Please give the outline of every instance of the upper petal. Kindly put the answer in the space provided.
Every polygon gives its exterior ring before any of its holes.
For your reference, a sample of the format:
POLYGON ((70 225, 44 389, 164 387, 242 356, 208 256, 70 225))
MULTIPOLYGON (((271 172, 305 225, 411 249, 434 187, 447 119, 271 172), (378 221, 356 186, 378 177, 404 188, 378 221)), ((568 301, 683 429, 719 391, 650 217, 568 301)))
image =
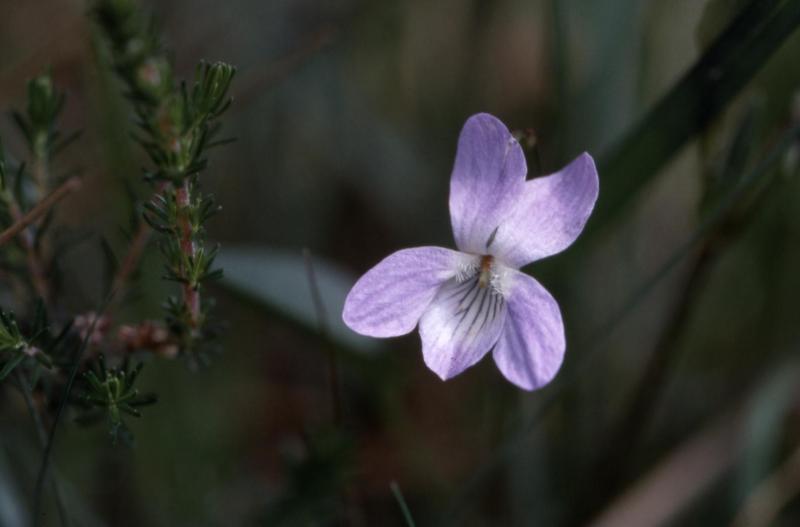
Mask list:
POLYGON ((422 316, 419 329, 422 342, 423 358, 428 367, 444 380, 451 378, 477 362, 487 353, 496 342, 502 329, 506 310, 505 302, 501 294, 492 287, 480 284, 478 275, 476 275, 466 280, 451 279, 441 287, 432 303, 422 316))
POLYGON ((500 226, 495 236, 492 249, 495 254, 508 264, 518 268, 536 260, 558 253, 571 245, 581 232, 593 209, 599 190, 599 181, 593 158, 587 153, 583 153, 557 173, 525 182, 519 200, 511 213, 500 226))
POLYGON ((436 247, 422 247, 401 250, 388 256, 359 279, 346 298, 342 316, 345 323, 353 330, 364 335, 376 337, 388 337, 406 334, 413 330, 441 284, 456 275, 466 255, 449 249, 436 247))
POLYGON ((502 373, 509 381, 526 390, 538 389, 551 381, 558 371, 563 361, 565 346, 564 328, 559 307, 555 300, 544 287, 531 277, 518 271, 511 271, 513 281, 510 285, 507 296, 508 307, 503 330, 493 351, 494 360, 502 373))
POLYGON ((527 167, 521 147, 502 122, 492 115, 481 113, 468 118, 460 134, 455 163, 451 178, 449 205, 455 241, 460 250, 475 254, 485 254, 492 234, 501 221, 511 210, 525 182, 527 167))

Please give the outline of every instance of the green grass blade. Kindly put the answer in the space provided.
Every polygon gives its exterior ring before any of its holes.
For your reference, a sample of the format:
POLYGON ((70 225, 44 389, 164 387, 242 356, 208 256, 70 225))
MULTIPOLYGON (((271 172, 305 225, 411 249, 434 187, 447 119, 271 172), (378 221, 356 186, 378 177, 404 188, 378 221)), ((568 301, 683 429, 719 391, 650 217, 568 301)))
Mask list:
POLYGON ((658 170, 694 136, 706 128, 759 70, 800 23, 800 0, 753 0, 748 4, 711 45, 699 60, 669 92, 635 125, 625 134, 619 143, 599 159, 598 165, 603 188, 590 224, 595 227, 605 223, 626 207, 643 187, 654 177, 658 170))
POLYGON ((414 527, 416 525, 398 484, 393 480, 390 485, 391 490, 402 512, 407 527, 414 527))

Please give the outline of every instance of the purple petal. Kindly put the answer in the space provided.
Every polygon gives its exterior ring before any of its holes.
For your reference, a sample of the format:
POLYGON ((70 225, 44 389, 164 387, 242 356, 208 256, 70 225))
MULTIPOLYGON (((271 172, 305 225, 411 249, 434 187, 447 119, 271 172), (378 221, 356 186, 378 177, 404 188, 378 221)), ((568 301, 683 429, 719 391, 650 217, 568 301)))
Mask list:
POLYGON ((516 207, 499 228, 492 246, 493 252, 506 263, 518 268, 536 260, 558 253, 571 245, 581 232, 593 208, 598 195, 599 181, 593 158, 587 153, 583 153, 560 171, 549 176, 533 179, 526 182, 516 207))
POLYGON ((442 286, 430 306, 421 317, 419 329, 422 343, 424 361, 428 367, 444 380, 451 378, 477 362, 487 353, 496 342, 502 329, 506 310, 505 303, 502 296, 490 286, 480 285, 477 275, 467 280, 461 281, 454 279, 447 282, 442 286))
POLYGON ((449 207, 456 246, 462 251, 477 254, 485 254, 495 229, 499 226, 501 220, 509 214, 523 187, 527 170, 525 159, 520 146, 502 122, 488 114, 478 114, 469 118, 464 126, 459 139, 455 163, 451 178, 449 207))
POLYGON ((509 381, 526 390, 538 389, 550 382, 558 371, 562 363, 565 349, 564 329, 559 307, 555 300, 544 287, 531 277, 518 271, 511 271, 513 281, 510 285, 507 297, 508 307, 504 329, 494 349, 493 356, 498 368, 509 381))
POLYGON ((358 280, 346 298, 342 316, 345 323, 353 330, 361 334, 374 337, 389 337, 403 335, 413 330, 442 283, 456 275, 466 256, 453 250, 436 247, 422 247, 398 251, 384 259, 358 280))

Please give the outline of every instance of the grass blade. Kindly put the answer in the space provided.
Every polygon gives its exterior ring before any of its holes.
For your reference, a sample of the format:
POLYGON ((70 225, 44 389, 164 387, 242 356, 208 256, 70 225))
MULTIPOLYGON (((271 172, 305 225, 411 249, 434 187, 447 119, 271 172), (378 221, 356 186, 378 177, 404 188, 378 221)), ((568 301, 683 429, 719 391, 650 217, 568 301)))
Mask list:
POLYGON ((741 11, 679 82, 608 152, 599 159, 599 169, 606 191, 601 193, 590 224, 596 226, 606 223, 625 208, 664 164, 695 135, 705 129, 759 70, 800 23, 800 0, 753 0, 741 11))
POLYGON ((415 523, 412 516, 410 511, 400 489, 398 484, 393 480, 390 484, 391 490, 403 514, 405 522, 408 527, 415 527, 415 523))

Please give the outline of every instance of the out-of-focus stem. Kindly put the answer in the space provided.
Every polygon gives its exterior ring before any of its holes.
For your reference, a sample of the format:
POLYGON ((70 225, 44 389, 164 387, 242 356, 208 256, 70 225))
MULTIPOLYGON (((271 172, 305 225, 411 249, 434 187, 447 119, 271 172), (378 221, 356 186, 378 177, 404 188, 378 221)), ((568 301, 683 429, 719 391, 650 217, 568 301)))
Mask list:
MULTIPOLYGON (((610 435, 601 452, 594 474, 595 478, 604 482, 603 489, 598 492, 596 487, 584 497, 582 502, 588 515, 596 513, 608 499, 616 494, 627 477, 633 455, 645 430, 651 415, 661 396, 678 351, 678 341, 689 318, 691 310, 703 289, 702 285, 720 252, 723 241, 713 234, 703 245, 690 271, 684 286, 667 323, 661 333, 655 349, 646 363, 644 371, 631 397, 631 403, 610 435)), ((586 520, 579 512, 577 524, 583 524, 586 520)))
MULTIPOLYGON (((33 234, 23 228, 20 238, 21 243, 26 255, 26 263, 29 271, 32 284, 38 296, 42 298, 46 304, 49 300, 49 287, 43 265, 36 251, 33 234)), ((12 218, 16 224, 21 222, 23 215, 17 204, 12 202, 9 209, 12 218)))
MULTIPOLYGON (((329 343, 328 348, 328 362, 329 388, 331 396, 331 408, 333 425, 340 432, 344 430, 344 420, 342 398, 342 388, 340 378, 338 362, 338 355, 334 346, 329 343)), ((302 251, 312 300, 317 318, 320 333, 323 341, 327 340, 328 330, 327 312, 323 303, 310 251, 306 248, 302 251)), ((347 484, 341 491, 341 501, 343 521, 342 525, 360 526, 365 524, 356 506, 356 500, 355 489, 347 484)))
POLYGON ((34 490, 32 527, 40 527, 42 519, 41 511, 43 486, 46 478, 57 428, 66 406, 70 400, 70 394, 76 378, 84 354, 94 332, 98 321, 102 319, 113 298, 112 291, 97 311, 97 315, 92 320, 79 347, 72 358, 63 394, 52 421, 43 452, 41 461, 37 476, 34 490))
POLYGON ((44 196, 48 188, 49 178, 48 160, 45 156, 35 155, 33 160, 31 169, 33 182, 38 190, 39 197, 44 196))
MULTIPOLYGON (((342 426, 343 417, 341 395, 341 385, 338 364, 338 355, 334 347, 330 346, 328 353, 329 365, 328 363, 329 386, 331 396, 332 414, 334 425, 338 426, 342 426)), ((310 250, 304 249, 303 253, 308 281, 311 295, 318 322, 320 332, 324 340, 328 336, 328 331, 327 314, 321 296, 313 265, 310 250)))
POLYGON ((21 243, 26 254, 26 261, 32 283, 37 295, 47 303, 50 299, 50 291, 44 265, 37 251, 34 235, 27 228, 65 196, 80 187, 80 179, 75 176, 66 181, 58 188, 27 212, 23 214, 17 203, 11 199, 9 206, 9 211, 14 222, 13 225, 0 234, 0 247, 19 234, 21 243))
MULTIPOLYGON (((189 178, 184 178, 182 185, 176 188, 176 200, 180 213, 180 247, 185 259, 187 262, 194 259, 196 255, 196 246, 193 240, 191 222, 188 213, 191 203, 191 183, 189 178)), ((201 313, 200 294, 198 289, 192 283, 185 283, 183 286, 183 296, 189 317, 189 324, 194 330, 200 326, 201 313)))
MULTIPOLYGON (((24 373, 17 369, 16 372, 17 381, 35 428, 38 439, 43 449, 47 446, 47 434, 40 415, 35 406, 32 395, 32 389, 24 373)), ((66 511, 58 484, 55 476, 51 476, 51 484, 53 493, 56 501, 60 522, 62 526, 67 526, 67 520, 66 511)))
POLYGON ((112 283, 112 290, 117 293, 118 297, 122 297, 122 290, 125 288, 130 277, 136 269, 152 232, 150 226, 143 222, 139 224, 137 230, 132 239, 125 257, 112 283))
POLYGON ((755 488, 753 492, 746 500, 730 527, 766 527, 774 524, 782 509, 792 501, 800 492, 800 445, 798 445, 787 459, 755 488))
POLYGON ((22 214, 18 206, 14 203, 11 208, 12 216, 14 220, 14 224, 0 234, 0 246, 5 244, 47 212, 59 201, 68 194, 80 187, 82 181, 77 177, 72 177, 65 182, 26 213, 22 214))
POLYGON ((745 397, 733 397, 734 401, 731 405, 657 461, 646 473, 638 475, 628 488, 611 502, 604 505, 604 510, 589 521, 583 522, 580 526, 599 527, 658 527, 666 525, 680 525, 681 513, 716 486, 723 476, 730 473, 731 469, 742 456, 743 446, 740 441, 731 441, 731 437, 739 437, 746 425, 749 404, 754 392, 750 389, 742 389, 745 397))
MULTIPOLYGON (((124 259, 119 267, 115 276, 112 282, 111 289, 115 296, 116 302, 108 308, 110 312, 116 304, 124 298, 124 293, 131 276, 137 269, 152 234, 152 228, 145 222, 140 222, 135 233, 132 238, 124 259)), ((167 186, 166 182, 161 182, 157 184, 155 196, 161 194, 167 186)))
POLYGON ((393 480, 390 484, 390 488, 401 510, 405 520, 407 527, 416 527, 413 517, 400 489, 399 485, 393 480))

